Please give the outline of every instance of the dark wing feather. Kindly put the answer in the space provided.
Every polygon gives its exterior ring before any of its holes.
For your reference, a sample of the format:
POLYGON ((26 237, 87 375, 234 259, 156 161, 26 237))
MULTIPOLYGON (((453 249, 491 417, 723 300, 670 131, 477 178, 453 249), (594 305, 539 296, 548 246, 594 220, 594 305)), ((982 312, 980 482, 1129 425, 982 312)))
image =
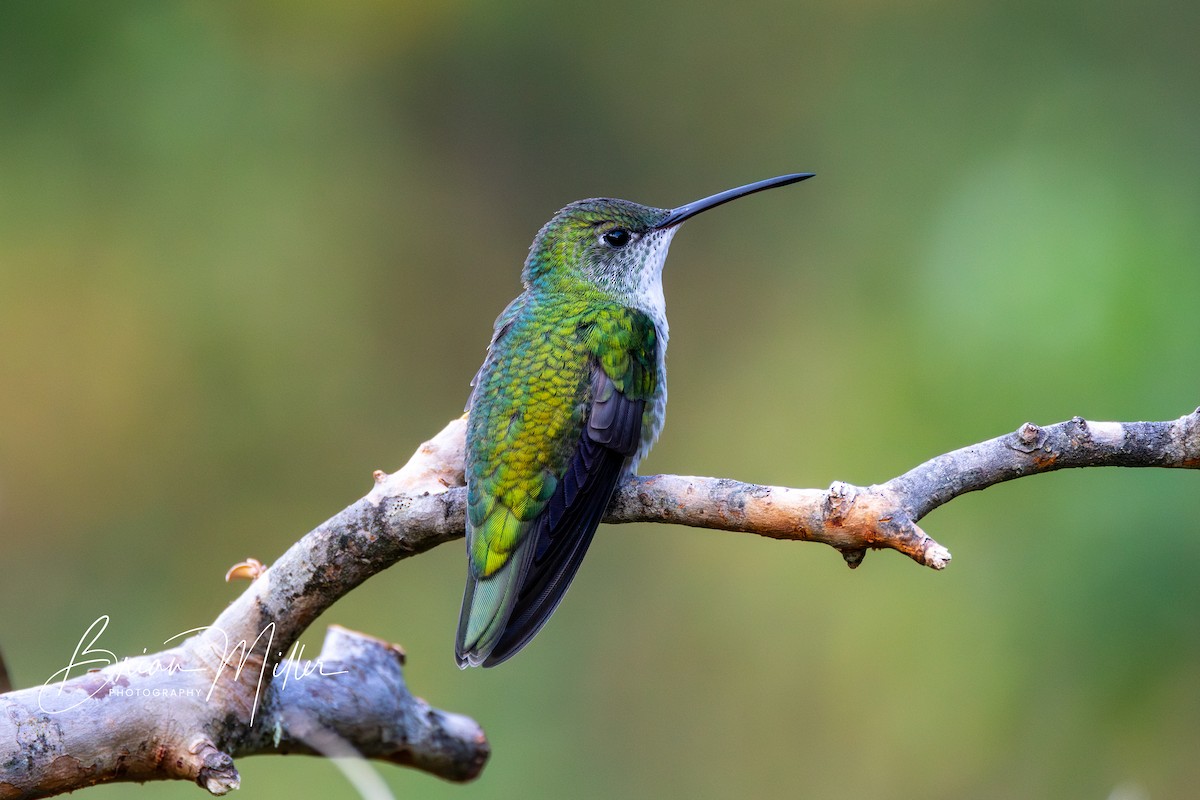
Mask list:
POLYGON ((599 365, 593 365, 591 382, 592 402, 579 446, 531 533, 536 549, 504 632, 483 665, 493 666, 510 658, 529 642, 551 616, 577 572, 629 458, 636 452, 640 440, 645 400, 630 398, 620 392, 599 365))

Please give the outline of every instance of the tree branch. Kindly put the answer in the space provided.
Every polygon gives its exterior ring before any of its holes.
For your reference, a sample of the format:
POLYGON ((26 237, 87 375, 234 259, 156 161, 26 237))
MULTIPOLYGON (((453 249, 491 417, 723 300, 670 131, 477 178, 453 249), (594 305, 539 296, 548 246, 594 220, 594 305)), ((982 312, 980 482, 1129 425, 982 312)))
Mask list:
MULTIPOLYGON (((451 780, 468 780, 479 774, 489 752, 485 737, 474 720, 432 709, 408 693, 401 674, 403 654, 394 646, 334 626, 318 659, 305 662, 293 648, 302 632, 339 598, 392 563, 465 535, 464 418, 453 421, 395 474, 377 473, 370 493, 303 537, 266 570, 214 622, 170 650, 118 662, 90 641, 74 670, 103 659, 104 668, 81 675, 65 671, 61 683, 0 694, 0 798, 43 797, 102 782, 189 779, 220 795, 239 785, 233 757, 271 752, 324 753, 355 751, 367 757, 413 766, 451 780)), ((941 570, 951 555, 916 524, 924 515, 957 496, 1015 478, 1063 468, 1101 466, 1200 468, 1200 409, 1190 414, 1170 422, 1087 422, 1079 417, 1044 428, 1026 423, 1018 431, 936 457, 883 484, 863 487, 837 482, 826 490, 764 486, 723 479, 664 475, 629 478, 617 489, 605 522, 665 522, 829 544, 854 568, 869 549, 892 548, 927 566, 941 570)))
MULTIPOLYGON (((398 647, 334 626, 317 660, 304 661, 296 642, 305 629, 339 597, 384 567, 454 536, 428 532, 410 536, 394 502, 385 509, 364 499, 344 510, 293 545, 210 624, 167 651, 121 660, 98 644, 108 618, 92 626, 61 682, 0 694, 0 799, 46 797, 103 782, 190 779, 219 796, 240 786, 233 758, 262 753, 329 753, 333 747, 420 769, 455 782, 478 776, 490 752, 481 728, 471 719, 435 709, 409 693, 402 677, 403 654, 398 647)), ((416 469, 391 476, 398 492, 424 492, 425 484, 405 481, 416 469)), ((429 443, 412 460, 418 466, 429 443)))
POLYGON ((839 550, 852 568, 860 564, 867 549, 892 548, 927 566, 942 570, 950 560, 950 553, 931 538, 915 523, 933 510, 960 495, 1024 476, 1068 468, 1114 466, 1200 469, 1200 408, 1190 414, 1167 422, 1088 422, 1080 417, 1043 428, 1027 422, 1015 432, 940 455, 883 484, 861 488, 836 481, 828 490, 804 490, 741 483, 724 479, 671 476, 636 477, 621 486, 610 507, 606 522, 665 522, 757 534, 774 538, 823 542, 839 550))

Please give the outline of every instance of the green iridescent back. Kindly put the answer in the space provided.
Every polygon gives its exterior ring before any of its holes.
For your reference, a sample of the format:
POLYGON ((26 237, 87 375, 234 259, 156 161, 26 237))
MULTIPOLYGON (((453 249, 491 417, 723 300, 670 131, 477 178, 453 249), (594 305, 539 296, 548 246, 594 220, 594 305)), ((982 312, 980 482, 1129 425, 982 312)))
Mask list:
POLYGON ((488 577, 506 563, 526 525, 541 513, 577 448, 584 429, 585 414, 593 399, 590 389, 592 367, 598 363, 618 391, 633 399, 649 400, 656 386, 656 337, 653 323, 642 313, 609 300, 588 287, 582 286, 570 294, 526 292, 501 317, 498 337, 476 382, 468 429, 467 462, 469 521, 476 534, 471 542, 470 563, 475 577, 488 577))

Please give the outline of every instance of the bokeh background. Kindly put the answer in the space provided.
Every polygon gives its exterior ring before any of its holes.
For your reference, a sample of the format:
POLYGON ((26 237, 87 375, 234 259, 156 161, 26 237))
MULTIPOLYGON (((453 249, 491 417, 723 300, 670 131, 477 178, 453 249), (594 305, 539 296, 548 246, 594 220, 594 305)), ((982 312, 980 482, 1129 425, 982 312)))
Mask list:
MULTIPOLYGON (((709 474, 795 486, 880 482, 937 453, 1013 430, 1026 420, 1177 418, 1200 403, 1200 7, 1193 3, 742 2, 362 2, 247 0, 234 4, 142 2, 6 3, 0 13, 0 644, 18 685, 38 684, 66 663, 79 636, 102 613, 113 617, 103 645, 129 656, 210 619, 240 590, 220 581, 227 566, 249 555, 269 562, 299 536, 367 491, 372 468, 393 469, 461 409, 496 315, 519 288, 519 268, 533 233, 559 207, 582 196, 615 195, 665 207, 784 171, 814 170, 815 181, 743 200, 690 222, 675 242, 665 278, 672 328, 669 424, 643 471, 709 474)), ((304 640, 313 652, 332 621, 404 644, 413 691, 486 726, 494 757, 479 782, 459 787, 399 768, 381 768, 398 797, 1164 798, 1190 796, 1200 782, 1200 482, 1187 471, 1088 470, 1029 478, 957 500, 924 521, 956 558, 942 575, 883 552, 852 573, 829 548, 660 525, 602 529, 567 601, 532 647, 501 670, 458 672, 451 651, 464 567, 461 546, 447 546, 388 570, 336 606, 304 640)), ((329 763, 298 757, 243 759, 243 798, 326 796, 350 791, 329 763)), ((196 797, 193 785, 94 788, 87 797, 196 797)))

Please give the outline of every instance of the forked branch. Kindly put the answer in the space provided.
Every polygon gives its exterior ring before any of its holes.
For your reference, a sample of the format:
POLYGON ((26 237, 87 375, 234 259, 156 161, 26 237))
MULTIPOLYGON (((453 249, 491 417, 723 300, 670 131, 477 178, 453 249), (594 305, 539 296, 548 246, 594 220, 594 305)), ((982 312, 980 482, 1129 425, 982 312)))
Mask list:
MULTIPOLYGON (((84 674, 67 673, 59 683, 0 694, 0 798, 44 797, 103 782, 189 779, 220 795, 239 785, 233 757, 271 752, 338 753, 354 750, 364 756, 413 766, 454 781, 476 777, 488 755, 488 745, 478 724, 464 717, 435 710, 409 694, 399 673, 403 654, 394 646, 334 627, 317 661, 286 658, 296 641, 321 613, 360 583, 398 561, 464 535, 463 452, 466 420, 458 419, 429 441, 395 474, 376 473, 371 492, 302 538, 265 571, 213 622, 170 650, 121 661, 84 674)), ((824 490, 755 485, 724 479, 664 475, 630 478, 617 489, 605 522, 665 522, 827 544, 839 550, 853 568, 869 549, 892 548, 927 566, 942 570, 951 554, 916 525, 924 515, 957 496, 1015 478, 1063 468, 1102 466, 1200 468, 1200 414, 1199 410, 1169 422, 1088 422, 1079 417, 1044 428, 1028 423, 1015 432, 939 456, 883 484, 859 487, 839 482, 824 490)))

